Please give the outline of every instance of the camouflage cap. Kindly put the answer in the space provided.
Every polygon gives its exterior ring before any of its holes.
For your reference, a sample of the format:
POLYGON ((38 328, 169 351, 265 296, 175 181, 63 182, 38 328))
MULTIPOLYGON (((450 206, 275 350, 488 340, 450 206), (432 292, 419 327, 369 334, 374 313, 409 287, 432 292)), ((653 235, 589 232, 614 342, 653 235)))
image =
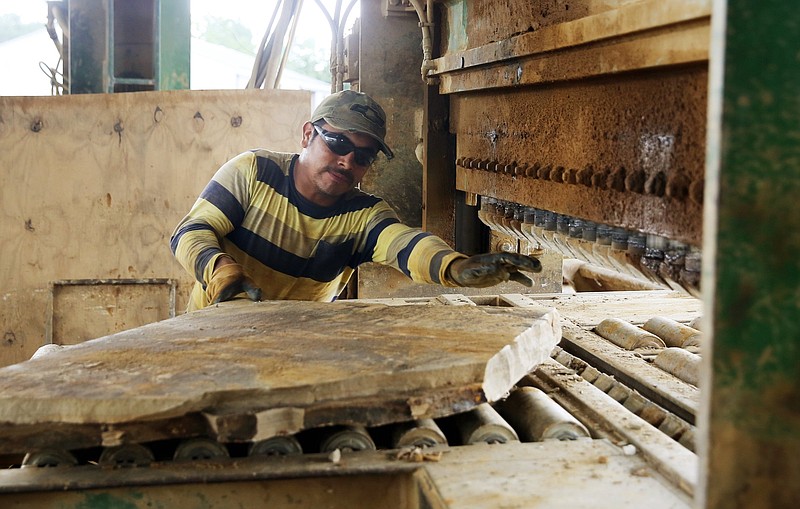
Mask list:
POLYGON ((345 90, 330 95, 323 100, 314 111, 311 119, 312 123, 323 120, 331 126, 342 131, 361 133, 371 137, 379 143, 381 151, 386 155, 387 159, 393 158, 393 153, 384 140, 386 133, 386 114, 379 104, 366 94, 350 90, 345 90))

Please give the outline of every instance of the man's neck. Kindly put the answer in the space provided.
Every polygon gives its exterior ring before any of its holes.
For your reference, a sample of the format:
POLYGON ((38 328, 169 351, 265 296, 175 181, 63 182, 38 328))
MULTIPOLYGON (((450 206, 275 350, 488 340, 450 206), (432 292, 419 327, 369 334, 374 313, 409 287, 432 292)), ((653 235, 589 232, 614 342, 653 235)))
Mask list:
POLYGON ((321 192, 310 180, 302 177, 310 174, 301 162, 301 158, 296 158, 291 175, 294 186, 299 195, 308 201, 320 207, 333 207, 342 197, 331 196, 321 192))

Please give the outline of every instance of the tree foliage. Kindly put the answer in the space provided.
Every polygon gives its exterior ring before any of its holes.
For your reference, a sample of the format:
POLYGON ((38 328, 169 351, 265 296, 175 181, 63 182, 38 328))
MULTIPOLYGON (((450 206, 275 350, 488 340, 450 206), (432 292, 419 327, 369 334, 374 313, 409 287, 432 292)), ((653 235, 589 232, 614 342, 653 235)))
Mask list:
POLYGON ((209 42, 227 47, 251 55, 255 55, 256 51, 256 46, 253 42, 253 35, 251 31, 239 21, 217 17, 210 16, 205 18, 206 25, 199 35, 200 38, 209 42))
POLYGON ((0 15, 0 42, 8 40, 30 33, 42 27, 45 23, 21 23, 19 15, 12 13, 0 15))
POLYGON ((321 46, 313 39, 307 38, 301 41, 295 40, 293 44, 286 63, 287 68, 305 75, 327 82, 331 82, 329 48, 326 46, 321 46))
MULTIPOLYGON (((302 40, 295 39, 286 62, 286 67, 301 74, 327 82, 331 82, 329 46, 325 44, 321 44, 313 38, 306 38, 302 40)), ((253 39, 253 33, 239 21, 207 15, 205 19, 205 26, 197 30, 198 37, 209 42, 227 47, 251 55, 255 55, 257 44, 253 39)))

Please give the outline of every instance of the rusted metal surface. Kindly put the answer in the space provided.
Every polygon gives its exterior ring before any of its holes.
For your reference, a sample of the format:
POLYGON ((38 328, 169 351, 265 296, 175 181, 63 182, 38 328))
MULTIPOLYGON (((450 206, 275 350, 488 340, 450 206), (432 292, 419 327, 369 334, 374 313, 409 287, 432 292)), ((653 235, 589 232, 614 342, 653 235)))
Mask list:
MULTIPOLYGON (((640 40, 639 47, 650 46, 652 50, 664 50, 652 44, 654 32, 660 32, 658 37, 668 34, 678 43, 687 39, 687 32, 698 26, 708 27, 711 10, 710 0, 687 0, 666 2, 651 0, 631 2, 619 8, 592 13, 590 2, 569 2, 559 15, 549 16, 545 25, 536 15, 547 11, 542 2, 504 2, 492 1, 490 8, 482 7, 485 2, 471 2, 472 9, 460 14, 459 19, 466 15, 471 23, 464 24, 454 19, 444 19, 450 34, 461 33, 469 40, 468 49, 463 45, 447 44, 442 49, 444 55, 435 61, 436 74, 468 69, 472 67, 538 55, 545 53, 616 39, 631 41, 640 40), (479 37, 475 32, 490 26, 492 36, 479 37), (513 16, 503 12, 510 9, 513 3, 513 16)), ((606 45, 603 49, 605 65, 615 62, 615 71, 634 68, 636 59, 624 52, 610 54, 606 45)), ((689 47, 693 56, 688 58, 707 60, 707 40, 689 47)), ((674 64, 690 55, 681 55, 673 45, 666 59, 662 56, 657 65, 674 64)), ((554 66, 563 80, 566 69, 562 66, 554 66)), ((444 12, 453 14, 458 10, 452 5, 444 12)), ((552 65, 552 55, 547 55, 548 65, 552 65)))
POLYGON ((660 235, 696 245, 701 242, 706 85, 707 75, 706 65, 678 68, 667 74, 641 72, 614 79, 609 78, 561 83, 547 87, 527 87, 452 95, 451 128, 457 133, 459 162, 456 184, 458 189, 599 222, 660 235))
POLYGON ((707 20, 688 23, 684 30, 678 31, 671 28, 665 28, 646 33, 636 40, 621 39, 610 42, 544 56, 535 55, 474 68, 466 71, 458 71, 442 74, 440 88, 443 93, 463 92, 490 88, 511 87, 549 83, 565 80, 584 79, 605 75, 677 65, 684 65, 707 61, 706 43, 710 34, 707 20))
POLYGON ((580 18, 625 2, 612 0, 605 2, 606 6, 602 7, 592 6, 593 2, 572 2, 564 0, 546 0, 539 2, 520 0, 447 0, 444 18, 448 30, 447 37, 442 40, 442 53, 464 50, 507 39, 519 34, 536 31, 548 26, 580 18))
MULTIPOLYGON (((450 128, 457 138, 456 188, 465 192, 547 210, 572 217, 660 236, 698 247, 702 241, 702 208, 703 204, 708 48, 711 6, 710 0, 574 2, 477 1, 473 2, 446 1, 443 8, 441 55, 435 62, 441 93, 450 95, 450 128)), ((699 271, 691 272, 684 287, 699 288, 699 271)), ((679 274, 658 275, 655 280, 679 280, 679 274)))

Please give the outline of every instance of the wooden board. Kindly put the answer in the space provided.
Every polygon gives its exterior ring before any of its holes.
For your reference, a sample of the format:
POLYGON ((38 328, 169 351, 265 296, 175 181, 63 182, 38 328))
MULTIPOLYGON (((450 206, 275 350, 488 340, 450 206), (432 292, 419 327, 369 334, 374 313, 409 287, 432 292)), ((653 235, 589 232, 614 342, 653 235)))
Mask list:
POLYGON ((207 433, 223 441, 250 441, 327 424, 360 423, 370 426, 424 417, 438 417, 468 410, 482 401, 494 401, 505 395, 519 379, 546 359, 561 337, 557 311, 548 308, 535 310, 465 306, 389 306, 346 301, 336 303, 235 301, 73 346, 60 351, 0 370, 0 447, 7 452, 37 445, 105 445, 207 433))
POLYGON ((96 337, 152 322, 155 317, 168 317, 166 292, 160 294, 157 312, 139 304, 142 289, 132 285, 115 287, 121 294, 85 287, 72 289, 86 294, 93 307, 83 306, 81 301, 56 294, 54 316, 47 318, 51 283, 64 280, 174 279, 177 283, 175 308, 184 311, 193 279, 171 256, 168 239, 179 220, 189 209, 218 167, 236 154, 258 146, 283 151, 298 151, 302 124, 310 116, 311 96, 308 91, 260 90, 186 91, 95 94, 53 97, 0 97, 0 259, 4 260, 0 271, 0 367, 28 359, 45 341, 47 327, 53 327, 56 341, 61 329, 88 324, 80 338, 96 337), (98 311, 113 308, 113 319, 97 320, 98 311))
POLYGON ((602 440, 581 439, 576 441, 553 441, 453 448, 438 463, 428 463, 425 467, 439 495, 449 509, 493 509, 499 507, 511 509, 538 508, 610 508, 689 508, 691 503, 688 497, 673 488, 639 455, 625 455, 622 449, 602 440))
POLYGON ((59 469, 9 469, 0 471, 0 503, 5 507, 35 507, 45 509, 86 508, 91 501, 104 508, 114 501, 117 507, 141 508, 158 507, 185 507, 187 500, 203 500, 192 507, 261 507, 267 499, 271 508, 307 507, 346 508, 358 507, 451 509, 608 508, 688 509, 692 504, 686 495, 673 488, 637 454, 629 456, 606 440, 588 440, 461 446, 442 450, 441 461, 419 463, 397 460, 395 452, 369 451, 343 455, 341 463, 334 463, 319 455, 288 456, 281 458, 241 458, 189 463, 163 463, 154 468, 109 469, 94 465, 59 469))
POLYGON ((526 296, 544 305, 556 307, 563 316, 567 316, 574 322, 584 328, 591 329, 605 319, 613 317, 625 320, 639 326, 654 316, 667 317, 686 324, 703 313, 703 301, 684 293, 667 290, 654 290, 652 291, 606 292, 587 292, 579 294, 542 296, 531 294, 526 296))

